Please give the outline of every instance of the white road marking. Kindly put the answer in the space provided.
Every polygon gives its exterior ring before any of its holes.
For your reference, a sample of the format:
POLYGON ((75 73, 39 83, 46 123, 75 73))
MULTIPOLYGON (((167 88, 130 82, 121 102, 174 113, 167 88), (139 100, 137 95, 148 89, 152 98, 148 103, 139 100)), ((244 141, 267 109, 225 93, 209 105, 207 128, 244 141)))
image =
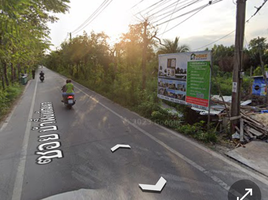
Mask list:
POLYGON ((130 145, 120 144, 118 144, 113 147, 111 149, 112 152, 116 151, 118 148, 131 148, 130 145))
MULTIPOLYGON (((194 167, 208 176, 217 183, 222 186, 225 190, 229 190, 230 186, 229 186, 210 172, 205 169, 197 164, 193 161, 187 158, 161 141, 156 138, 149 133, 142 129, 111 109, 98 101, 98 100, 94 98, 82 90, 77 87, 76 88, 94 101, 100 104, 100 105, 108 110, 123 120, 149 137, 162 146, 169 150, 176 155, 181 158, 194 167)), ((156 125, 162 129, 167 131, 175 136, 188 142, 214 157, 215 157, 236 168, 255 179, 267 185, 268 185, 268 181, 267 178, 259 174, 253 172, 244 168, 236 163, 231 161, 219 154, 193 141, 184 136, 177 133, 171 130, 157 124, 156 125)), ((78 85, 89 90, 94 93, 101 96, 101 95, 95 92, 76 82, 74 82, 78 85)), ((143 120, 148 120, 134 112, 131 112, 140 118, 145 119, 143 120)))
POLYGON ((162 176, 155 185, 141 184, 139 184, 139 185, 142 190, 149 191, 155 191, 159 192, 162 191, 163 188, 167 182, 162 176))
POLYGON ((19 160, 18 168, 17 169, 15 181, 13 190, 12 199, 13 200, 20 200, 21 198, 22 189, 23 185, 23 180, 25 169, 26 159, 27 155, 27 151, 30 133, 31 127, 31 123, 30 119, 32 118, 35 100, 36 96, 37 86, 38 81, 36 79, 35 81, 35 87, 31 104, 30 111, 28 117, 27 123, 22 146, 21 154, 19 160))
POLYGON ((209 177, 219 185, 228 191, 230 187, 230 186, 207 170, 190 159, 178 152, 174 149, 170 147, 166 144, 138 126, 135 124, 134 124, 127 119, 122 116, 108 107, 103 104, 93 97, 92 97, 80 89, 78 88, 76 88, 82 92, 94 101, 101 105, 101 106, 105 108, 135 128, 145 135, 152 139, 153 140, 157 143, 182 159, 193 167, 200 171, 209 177))

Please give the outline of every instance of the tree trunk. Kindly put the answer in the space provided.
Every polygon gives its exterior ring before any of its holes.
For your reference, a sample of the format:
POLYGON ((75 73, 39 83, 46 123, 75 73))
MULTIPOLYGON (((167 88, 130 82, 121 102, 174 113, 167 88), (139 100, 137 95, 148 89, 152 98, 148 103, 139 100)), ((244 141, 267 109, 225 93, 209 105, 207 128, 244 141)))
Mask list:
POLYGON ((147 34, 147 28, 148 24, 146 20, 144 23, 143 41, 143 48, 142 63, 142 89, 145 90, 146 86, 146 68, 147 52, 148 41, 147 34))
POLYGON ((17 76, 19 82, 20 80, 19 79, 21 76, 21 67, 19 63, 17 66, 17 76))
POLYGON ((11 66, 11 83, 13 86, 14 80, 14 68, 12 62, 10 68, 11 66))
POLYGON ((6 62, 4 62, 2 63, 3 69, 3 73, 6 85, 7 86, 9 86, 9 81, 7 75, 7 66, 6 62))
POLYGON ((2 69, 0 67, 1 80, 2 85, 2 89, 5 90, 5 85, 4 78, 4 74, 2 73, 2 69))

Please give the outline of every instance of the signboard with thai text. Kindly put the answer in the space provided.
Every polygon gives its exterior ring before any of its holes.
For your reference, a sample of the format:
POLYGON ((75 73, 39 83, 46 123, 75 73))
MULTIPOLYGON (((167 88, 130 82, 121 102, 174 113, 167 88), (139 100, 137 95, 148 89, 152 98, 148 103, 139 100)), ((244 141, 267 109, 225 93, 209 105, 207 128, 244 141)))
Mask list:
POLYGON ((211 68, 211 51, 203 51, 201 52, 189 52, 169 54, 163 54, 159 55, 158 78, 158 97, 172 102, 189 105, 195 107, 204 109, 208 109, 209 105, 210 90, 211 68))

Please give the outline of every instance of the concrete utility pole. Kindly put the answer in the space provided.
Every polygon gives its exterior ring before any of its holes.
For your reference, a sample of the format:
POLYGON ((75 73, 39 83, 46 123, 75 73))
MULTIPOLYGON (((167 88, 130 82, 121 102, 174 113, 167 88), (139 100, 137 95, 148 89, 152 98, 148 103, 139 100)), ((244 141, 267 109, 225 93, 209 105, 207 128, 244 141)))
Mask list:
MULTIPOLYGON (((233 81, 232 86, 232 98, 231 113, 231 117, 239 116, 240 114, 240 108, 241 90, 240 90, 242 83, 242 66, 243 50, 244 32, 245 22, 245 18, 246 0, 237 0, 236 24, 235 48, 234 57, 233 81)), ((235 120, 231 121, 231 134, 233 134, 235 129, 235 127, 239 122, 239 120, 235 120)))

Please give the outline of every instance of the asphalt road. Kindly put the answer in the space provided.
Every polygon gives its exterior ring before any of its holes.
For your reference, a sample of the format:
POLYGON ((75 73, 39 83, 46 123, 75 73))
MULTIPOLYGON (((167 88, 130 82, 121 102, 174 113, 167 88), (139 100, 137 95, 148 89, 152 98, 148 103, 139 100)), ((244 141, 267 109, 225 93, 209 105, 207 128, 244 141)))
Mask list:
POLYGON ((24 93, 8 119, 1 125, 0 138, 0 200, 37 200, 44 199, 48 200, 89 199, 115 200, 119 199, 174 200, 227 200, 229 187, 237 181, 245 179, 250 180, 257 184, 261 190, 263 199, 268 199, 268 178, 245 168, 236 163, 179 134, 151 122, 74 82, 77 103, 70 111, 61 102, 61 87, 65 81, 63 77, 43 67, 45 74, 45 80, 42 84, 38 79, 29 81, 24 93), (167 181, 161 192, 143 191, 138 184, 156 184, 161 176, 167 181), (112 153, 111 148, 117 144, 125 144, 130 145, 130 149, 125 148, 119 149, 112 153))

